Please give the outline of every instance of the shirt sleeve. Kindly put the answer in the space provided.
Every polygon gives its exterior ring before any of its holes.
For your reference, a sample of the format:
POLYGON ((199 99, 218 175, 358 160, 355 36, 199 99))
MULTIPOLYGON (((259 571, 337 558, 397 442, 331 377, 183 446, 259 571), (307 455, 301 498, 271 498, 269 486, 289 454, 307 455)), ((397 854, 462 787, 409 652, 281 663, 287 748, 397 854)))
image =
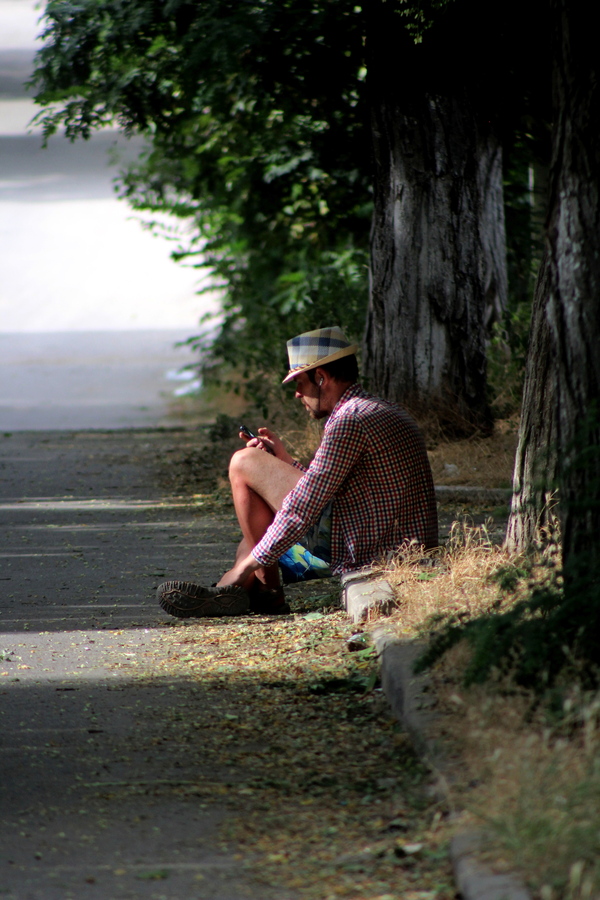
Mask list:
POLYGON ((367 437, 361 423, 351 414, 335 416, 335 411, 326 426, 321 444, 313 460, 305 473, 285 499, 273 522, 261 540, 252 551, 254 558, 262 565, 267 566, 273 564, 284 553, 304 536, 312 524, 317 521, 324 507, 340 490, 347 476, 367 448, 367 437))

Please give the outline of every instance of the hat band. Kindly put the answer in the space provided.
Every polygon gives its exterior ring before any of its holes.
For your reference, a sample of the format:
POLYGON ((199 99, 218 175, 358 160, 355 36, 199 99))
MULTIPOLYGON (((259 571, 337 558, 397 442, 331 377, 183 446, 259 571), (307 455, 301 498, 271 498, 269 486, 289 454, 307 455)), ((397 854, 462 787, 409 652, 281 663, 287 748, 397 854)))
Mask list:
POLYGON ((335 361, 349 355, 355 355, 358 348, 357 344, 344 347, 334 352, 314 361, 300 364, 290 364, 289 372, 283 381, 285 383, 291 380, 299 374, 304 372, 335 361))

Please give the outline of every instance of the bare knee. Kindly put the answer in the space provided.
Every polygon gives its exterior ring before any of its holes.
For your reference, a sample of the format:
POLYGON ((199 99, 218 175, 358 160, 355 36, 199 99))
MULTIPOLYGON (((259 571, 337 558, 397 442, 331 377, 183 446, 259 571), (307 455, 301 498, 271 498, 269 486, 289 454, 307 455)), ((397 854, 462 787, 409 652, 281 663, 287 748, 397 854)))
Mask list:
POLYGON ((229 475, 235 502, 236 497, 241 496, 244 490, 249 489, 260 496, 273 511, 278 510, 281 506, 283 499, 293 488, 303 474, 301 470, 287 463, 264 451, 253 447, 242 449, 234 453, 230 462, 229 475))
POLYGON ((241 478, 247 481, 256 468, 261 462, 261 457, 264 457, 264 452, 254 447, 243 448, 235 452, 230 460, 229 471, 229 477, 231 481, 241 478))

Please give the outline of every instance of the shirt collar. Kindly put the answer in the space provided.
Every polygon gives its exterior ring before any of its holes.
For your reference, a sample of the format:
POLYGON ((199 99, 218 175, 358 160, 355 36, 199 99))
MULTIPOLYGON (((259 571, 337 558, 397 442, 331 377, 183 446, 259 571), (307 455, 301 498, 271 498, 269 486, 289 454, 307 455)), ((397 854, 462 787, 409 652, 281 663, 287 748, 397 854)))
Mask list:
POLYGON ((332 411, 329 418, 331 418, 341 407, 344 404, 354 397, 362 394, 363 392, 362 386, 357 381, 355 383, 349 386, 339 399, 332 411))

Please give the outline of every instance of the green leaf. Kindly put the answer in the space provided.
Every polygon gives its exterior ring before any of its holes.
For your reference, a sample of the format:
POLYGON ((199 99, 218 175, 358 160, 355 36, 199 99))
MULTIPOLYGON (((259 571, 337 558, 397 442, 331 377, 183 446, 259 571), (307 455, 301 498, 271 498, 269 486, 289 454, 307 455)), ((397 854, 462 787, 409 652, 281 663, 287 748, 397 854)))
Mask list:
POLYGON ((148 872, 138 873, 135 876, 136 879, 141 880, 164 880, 168 878, 170 873, 168 869, 159 869, 157 870, 153 870, 148 872))

